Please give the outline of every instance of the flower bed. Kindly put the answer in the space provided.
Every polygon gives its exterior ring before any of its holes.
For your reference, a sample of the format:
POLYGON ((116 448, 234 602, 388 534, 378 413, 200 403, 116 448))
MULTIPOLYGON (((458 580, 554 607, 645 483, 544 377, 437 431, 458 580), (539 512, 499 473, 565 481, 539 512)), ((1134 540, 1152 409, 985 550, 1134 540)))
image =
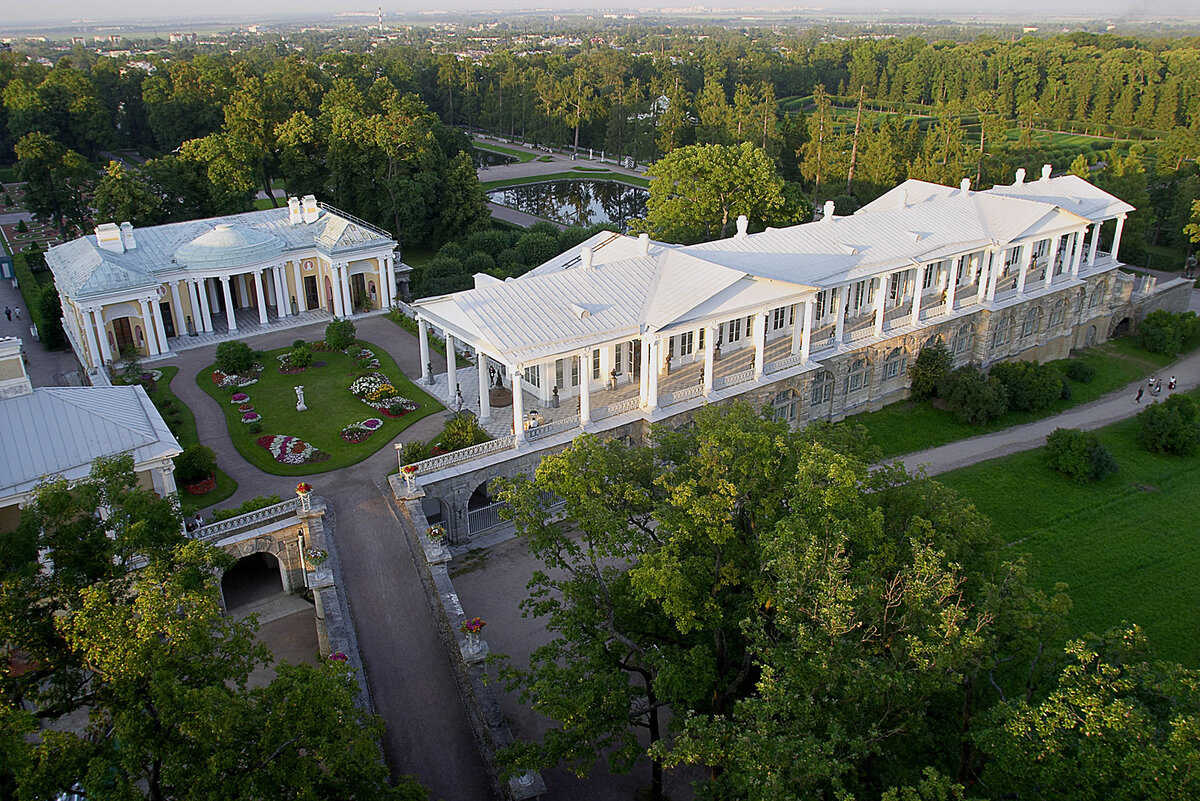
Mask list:
POLYGON ((349 443, 356 444, 364 441, 376 430, 383 425, 383 421, 377 418, 369 418, 368 420, 352 423, 344 427, 341 432, 342 439, 349 443))
POLYGON ((244 424, 249 424, 257 422, 261 420, 261 415, 253 411, 242 412, 241 422, 244 424))
POLYGON ((232 395, 230 402, 236 404, 244 403, 250 400, 249 396, 245 393, 237 392, 232 395))
POLYGON ((312 461, 320 461, 323 453, 309 443, 294 437, 285 435, 269 435, 258 438, 255 442, 260 446, 266 448, 278 463, 297 465, 312 461))
POLYGON ((349 388, 361 401, 385 416, 392 418, 398 418, 409 412, 419 408, 419 404, 401 396, 385 374, 374 372, 360 377, 353 382, 349 388))
POLYGON ((257 383, 258 379, 257 375, 248 375, 226 374, 217 369, 212 372, 212 382, 223 388, 234 389, 252 385, 257 383))
POLYGON ((242 412, 249 412, 254 411, 254 406, 249 403, 243 403, 238 406, 238 410, 242 412))
POLYGON ((210 475, 209 477, 201 481, 186 485, 183 488, 186 493, 192 495, 203 495, 215 490, 217 484, 215 475, 210 475))
POLYGON ((280 364, 279 371, 281 374, 290 375, 303 373, 307 370, 307 366, 294 366, 291 361, 292 356, 291 352, 278 355, 277 358, 280 364))

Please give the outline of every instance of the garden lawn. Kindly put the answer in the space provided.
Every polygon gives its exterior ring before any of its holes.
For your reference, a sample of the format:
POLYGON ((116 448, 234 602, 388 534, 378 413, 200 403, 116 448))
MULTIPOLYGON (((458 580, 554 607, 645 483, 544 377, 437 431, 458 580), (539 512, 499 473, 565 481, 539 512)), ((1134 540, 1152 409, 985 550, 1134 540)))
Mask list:
POLYGON ((950 410, 936 408, 928 401, 899 401, 880 410, 846 418, 850 422, 863 425, 886 457, 915 452, 994 431, 1031 422, 1095 400, 1132 382, 1150 375, 1173 362, 1174 358, 1144 351, 1137 345, 1135 337, 1124 337, 1080 352, 1075 357, 1048 363, 1065 370, 1068 362, 1076 359, 1092 365, 1098 371, 1090 383, 1082 383, 1068 379, 1072 392, 1071 398, 1057 401, 1048 408, 1035 412, 1011 411, 983 427, 960 422, 950 410))
POLYGON ((222 389, 210 380, 216 364, 211 365, 196 376, 197 383, 223 407, 233 444, 246 460, 268 473, 293 476, 308 475, 339 469, 361 461, 387 445, 403 430, 422 417, 443 410, 443 406, 408 380, 382 348, 360 341, 362 346, 373 351, 380 364, 379 368, 362 369, 345 353, 314 350, 314 362, 325 361, 326 366, 309 368, 303 373, 287 375, 280 373, 277 356, 288 351, 290 347, 265 352, 260 360, 264 369, 257 383, 237 390, 222 389), (380 414, 350 393, 349 386, 360 375, 377 371, 387 375, 401 395, 419 404, 419 408, 395 419, 380 414), (327 460, 294 465, 277 462, 268 449, 257 444, 255 440, 268 435, 287 435, 301 439, 330 456, 327 460), (343 426, 374 417, 381 419, 384 424, 361 443, 351 444, 340 438, 343 426), (229 398, 238 390, 250 396, 249 402, 261 416, 262 432, 250 433, 250 426, 241 422, 242 414, 229 398), (307 412, 296 412, 296 385, 303 385, 307 412))
POLYGON ((483 150, 510 156, 516 158, 519 164, 533 160, 537 154, 537 152, 520 149, 511 148, 484 142, 473 140, 472 144, 476 149, 483 150))
MULTIPOLYGON (((178 372, 178 366, 153 367, 162 373, 162 377, 156 384, 155 391, 148 395, 168 423, 182 448, 200 444, 194 416, 190 409, 180 400, 170 388, 170 384, 178 372), (169 421, 172 417, 177 421, 173 426, 169 421), (164 404, 169 411, 163 411, 164 404)), ((189 517, 199 511, 222 501, 231 496, 237 489, 237 482, 218 468, 216 472, 216 487, 210 492, 203 495, 190 495, 179 486, 182 511, 185 517, 189 517)))
POLYGON ((1043 449, 1012 455, 940 475, 937 480, 958 490, 990 518, 1013 554, 1029 553, 1032 579, 1048 592, 1058 582, 1067 582, 1073 603, 1067 637, 1100 634, 1126 620, 1144 628, 1159 657, 1200 668, 1200 594, 1196 578, 1200 573, 1200 527, 1196 521, 1196 509, 1200 507, 1200 456, 1181 457, 1147 453, 1135 445, 1136 420, 1127 420, 1095 432, 1120 464, 1120 471, 1101 482, 1079 486, 1045 466, 1043 449))
MULTIPOLYGON (((495 189, 518 185, 547 182, 561 180, 583 180, 585 176, 573 171, 569 171, 522 177, 480 182, 485 191, 495 189)), ((636 176, 632 176, 608 170, 593 172, 589 172, 586 178, 596 180, 610 180, 644 188, 649 188, 649 179, 636 176)))

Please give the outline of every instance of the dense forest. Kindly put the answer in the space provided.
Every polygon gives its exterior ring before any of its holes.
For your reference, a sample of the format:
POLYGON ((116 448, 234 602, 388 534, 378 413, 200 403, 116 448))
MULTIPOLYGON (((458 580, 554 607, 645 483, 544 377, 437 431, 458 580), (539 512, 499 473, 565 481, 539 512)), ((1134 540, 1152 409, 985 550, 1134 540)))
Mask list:
POLYGON ((952 183, 969 176, 978 187, 1009 180, 1017 166, 1036 174, 1043 161, 1084 174, 1138 206, 1123 254, 1138 263, 1148 243, 1177 251, 1186 246, 1182 230, 1200 193, 1194 162, 1200 150, 1200 41, 1184 38, 1145 41, 1111 34, 1079 33, 1004 41, 985 35, 962 42, 724 29, 635 27, 534 48, 500 47, 469 54, 457 39, 414 28, 393 41, 347 32, 236 48, 161 47, 136 63, 78 47, 49 66, 16 52, 1 55, 3 157, 17 159, 18 176, 31 181, 35 211, 63 227, 86 230, 93 216, 149 223, 249 209, 256 191, 308 193, 396 233, 407 246, 439 247, 460 232, 477 229, 486 216, 463 130, 480 129, 524 141, 592 149, 649 163, 683 145, 753 143, 768 152, 784 179, 801 184, 816 203, 831 197, 845 213, 909 176, 952 183), (109 151, 132 148, 148 158, 145 164, 106 167, 109 151))

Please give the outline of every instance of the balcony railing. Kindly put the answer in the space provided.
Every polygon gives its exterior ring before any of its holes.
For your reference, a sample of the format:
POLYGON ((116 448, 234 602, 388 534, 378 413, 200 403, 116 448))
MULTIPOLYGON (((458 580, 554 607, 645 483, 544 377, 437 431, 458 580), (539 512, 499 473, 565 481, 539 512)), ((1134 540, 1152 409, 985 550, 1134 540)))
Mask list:
POLYGON ((600 407, 592 411, 591 419, 594 421, 614 416, 638 409, 640 406, 640 397, 634 395, 634 397, 613 403, 603 407, 600 407))
POLYGON ((748 381, 753 380, 756 371, 752 368, 728 376, 715 378, 713 384, 715 389, 721 389, 748 381))
POLYGON ((774 361, 766 363, 764 367, 764 372, 769 374, 800 365, 804 362, 800 354, 790 354, 786 356, 774 361))
POLYGON ((579 421, 578 416, 543 424, 525 431, 527 439, 531 441, 541 439, 579 427, 579 421))
POLYGON ((257 528, 268 522, 274 522, 295 515, 299 508, 300 501, 298 497, 235 517, 202 526, 194 535, 195 538, 207 542, 214 542, 239 533, 257 528))
POLYGON ((513 448, 515 439, 514 435, 508 435, 463 449, 425 459, 415 463, 418 475, 437 472, 452 466, 475 459, 488 454, 513 448))
POLYGON ((660 398, 660 406, 667 406, 703 395, 704 387, 701 383, 692 386, 686 387, 673 393, 667 394, 660 398))

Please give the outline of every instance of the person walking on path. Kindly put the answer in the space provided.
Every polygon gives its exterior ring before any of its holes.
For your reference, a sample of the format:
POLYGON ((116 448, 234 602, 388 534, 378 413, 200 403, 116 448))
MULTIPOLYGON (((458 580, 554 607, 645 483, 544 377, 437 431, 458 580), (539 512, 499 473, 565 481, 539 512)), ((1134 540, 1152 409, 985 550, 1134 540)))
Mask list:
POLYGON ((6 306, 5 311, 6 318, 10 321, 12 320, 12 312, 11 307, 6 306))
POLYGON ((1140 384, 1138 390, 1136 397, 1136 402, 1140 405, 1144 392, 1144 388, 1140 384))
POLYGON ((14 312, 16 320, 19 321, 21 320, 21 311, 20 307, 15 307, 14 312))

